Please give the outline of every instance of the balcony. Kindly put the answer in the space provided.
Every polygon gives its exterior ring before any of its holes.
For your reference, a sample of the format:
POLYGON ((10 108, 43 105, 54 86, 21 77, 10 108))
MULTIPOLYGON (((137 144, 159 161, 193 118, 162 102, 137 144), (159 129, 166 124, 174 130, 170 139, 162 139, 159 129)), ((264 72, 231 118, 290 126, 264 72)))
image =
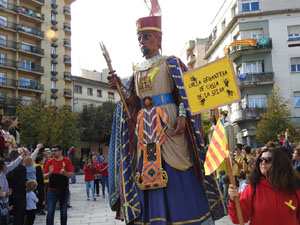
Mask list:
POLYGON ((0 20, 0 27, 1 27, 6 30, 13 31, 13 32, 17 31, 18 25, 18 24, 12 22, 8 22, 6 21, 0 20))
POLYGON ((67 47, 71 48, 71 40, 66 38, 65 38, 63 42, 64 46, 67 47))
POLYGON ((0 78, 0 86, 12 87, 16 88, 17 86, 17 81, 12 79, 10 79, 0 78))
POLYGON ((6 97, 2 100, 4 100, 4 107, 15 107, 17 106, 19 102, 18 99, 6 97))
POLYGON ((17 46, 18 46, 18 50, 23 52, 30 53, 35 54, 33 55, 43 56, 44 54, 44 49, 42 49, 38 47, 31 45, 30 45, 23 43, 18 43, 17 46))
POLYGON ((56 71, 51 71, 51 75, 54 76, 55 76, 59 73, 56 71))
POLYGON ((40 92, 44 91, 44 85, 39 83, 35 81, 26 81, 18 80, 18 88, 31 90, 32 91, 36 91, 40 92))
POLYGON ((64 89, 64 96, 67 97, 72 97, 72 90, 70 89, 64 89))
POLYGON ((242 55, 247 55, 258 54, 262 53, 271 52, 272 46, 272 39, 270 38, 265 38, 257 40, 257 45, 255 46, 233 46, 229 47, 228 52, 227 50, 226 56, 229 56, 232 60, 236 60, 238 58, 242 55))
POLYGON ((18 30, 19 32, 29 36, 34 37, 40 40, 44 39, 44 31, 42 31, 37 29, 24 24, 18 24, 18 30))
POLYGON ((36 6, 43 6, 45 4, 45 0, 31 0, 31 3, 36 6))
POLYGON ((56 4, 51 4, 52 9, 57 9, 58 7, 58 5, 56 4))
POLYGON ((71 81, 72 77, 70 72, 64 72, 64 79, 67 80, 71 81))
POLYGON ((28 64, 27 63, 19 62, 18 65, 18 69, 20 70, 33 72, 41 74, 42 73, 44 73, 44 67, 43 67, 38 64, 31 62, 28 64))
POLYGON ((16 13, 18 12, 18 8, 17 5, 12 4, 4 1, 2 0, 0 0, 0 10, 8 11, 11 12, 16 13))
POLYGON ((16 50, 17 48, 17 43, 13 41, 2 39, 0 37, 0 48, 9 49, 16 50))
POLYGON ((249 109, 245 109, 233 111, 232 116, 231 114, 230 120, 233 122, 239 123, 247 121, 259 120, 262 117, 266 110, 266 108, 247 108, 249 109))
POLYGON ((23 15, 24 17, 24 19, 34 22, 37 21, 43 22, 44 20, 44 14, 43 14, 39 12, 37 12, 31 9, 27 8, 23 6, 19 6, 18 12, 19 10, 20 15, 23 15))
POLYGON ((17 68, 17 61, 12 60, 8 59, 2 59, 4 58, 0 59, 0 68, 2 67, 6 68, 15 69, 17 68))
POLYGON ((70 32, 71 32, 71 27, 70 23, 64 22, 63 27, 64 30, 70 32))
POLYGON ((71 63, 71 57, 68 55, 64 55, 64 63, 72 64, 71 63))
POLYGON ((255 73, 249 74, 246 73, 241 75, 247 76, 246 77, 242 79, 240 74, 238 81, 240 88, 247 87, 255 87, 259 85, 273 84, 274 82, 274 73, 272 72, 263 72, 259 73, 255 73))
POLYGON ((66 6, 64 6, 63 9, 63 13, 68 16, 71 16, 71 11, 70 7, 66 6))

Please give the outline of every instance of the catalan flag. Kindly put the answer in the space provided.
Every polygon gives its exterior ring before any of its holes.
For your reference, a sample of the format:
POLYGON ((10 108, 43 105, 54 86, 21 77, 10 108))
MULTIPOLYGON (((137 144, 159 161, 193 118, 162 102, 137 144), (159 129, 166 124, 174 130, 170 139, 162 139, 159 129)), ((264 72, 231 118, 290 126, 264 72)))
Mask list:
POLYGON ((209 175, 215 171, 220 165, 223 161, 223 160, 229 156, 229 150, 227 141, 225 133, 224 122, 225 121, 221 118, 220 118, 217 123, 214 130, 211 140, 206 156, 204 167, 205 171, 205 175, 209 175))
POLYGON ((225 55, 228 50, 230 46, 257 46, 257 40, 255 39, 241 39, 243 40, 238 40, 234 41, 227 46, 226 47, 224 50, 224 53, 225 55))

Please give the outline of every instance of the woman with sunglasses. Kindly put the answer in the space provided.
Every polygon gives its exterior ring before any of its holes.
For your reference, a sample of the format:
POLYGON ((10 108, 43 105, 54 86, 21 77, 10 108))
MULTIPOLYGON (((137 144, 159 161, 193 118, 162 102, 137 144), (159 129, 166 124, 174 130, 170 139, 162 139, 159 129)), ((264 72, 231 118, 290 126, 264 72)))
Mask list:
MULTIPOLYGON (((249 183, 239 198, 245 223, 250 220, 250 225, 270 225, 279 224, 300 225, 300 177, 294 169, 289 158, 285 153, 283 148, 266 148, 261 152, 249 177, 249 183)), ((228 193, 230 198, 228 208, 229 214, 232 222, 238 224, 238 219, 234 199, 235 196, 239 196, 238 191, 239 189, 230 184, 228 193)))

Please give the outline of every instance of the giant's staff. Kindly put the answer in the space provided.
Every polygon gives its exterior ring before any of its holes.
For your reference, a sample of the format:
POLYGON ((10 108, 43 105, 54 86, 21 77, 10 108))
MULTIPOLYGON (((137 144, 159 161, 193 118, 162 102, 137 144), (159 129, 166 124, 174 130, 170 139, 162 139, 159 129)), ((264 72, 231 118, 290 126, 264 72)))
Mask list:
MULTIPOLYGON (((112 67, 111 60, 107 50, 103 42, 101 43, 99 43, 104 57, 106 61, 107 65, 111 75, 114 75, 114 71, 115 72, 112 67)), ((126 112, 129 119, 131 119, 131 116, 127 105, 123 94, 122 95, 121 89, 117 81, 116 84, 117 90, 119 94, 121 99, 126 112)))

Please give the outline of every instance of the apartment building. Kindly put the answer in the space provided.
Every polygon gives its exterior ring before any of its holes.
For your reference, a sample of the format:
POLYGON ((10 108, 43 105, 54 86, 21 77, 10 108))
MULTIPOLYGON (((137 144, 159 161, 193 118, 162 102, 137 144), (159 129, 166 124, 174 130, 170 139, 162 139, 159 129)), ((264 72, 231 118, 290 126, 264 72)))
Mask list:
POLYGON ((6 115, 14 115, 18 104, 24 104, 32 101, 32 99, 41 100, 45 99, 47 102, 57 106, 67 105, 71 106, 72 93, 71 72, 71 13, 70 6, 75 0, 0 0, 0 106, 6 115))
POLYGON ((204 59, 210 62, 222 57, 226 56, 230 57, 233 61, 237 76, 242 98, 241 103, 229 105, 227 108, 230 114, 230 120, 234 125, 237 141, 238 142, 256 147, 260 144, 255 141, 255 128, 259 120, 265 111, 267 104, 267 97, 275 84, 279 86, 281 95, 289 101, 289 105, 292 115, 292 120, 300 125, 300 0, 294 0, 282 1, 280 0, 225 0, 212 22, 211 35, 207 38, 206 51, 204 59), (252 41, 252 46, 240 43, 252 41))
POLYGON ((109 88, 107 79, 108 73, 108 69, 105 69, 101 72, 93 71, 82 69, 82 76, 72 76, 73 90, 73 111, 79 113, 81 112, 90 105, 94 105, 95 107, 100 106, 107 101, 118 102, 120 99, 118 92, 109 88))

